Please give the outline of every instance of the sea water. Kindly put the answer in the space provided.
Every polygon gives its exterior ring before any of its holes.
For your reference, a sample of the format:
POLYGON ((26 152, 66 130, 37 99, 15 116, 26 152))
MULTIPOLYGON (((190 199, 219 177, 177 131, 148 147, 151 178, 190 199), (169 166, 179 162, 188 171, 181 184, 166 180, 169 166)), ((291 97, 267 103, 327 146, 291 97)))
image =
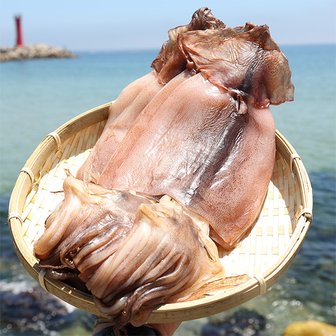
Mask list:
MULTIPOLYGON (((335 323, 336 303, 335 281, 336 271, 336 142, 336 45, 315 45, 311 46, 282 46, 289 61, 295 86, 295 101, 271 108, 278 128, 293 145, 301 157, 312 182, 314 198, 313 223, 301 250, 286 275, 265 295, 255 298, 241 307, 214 317, 218 319, 224 318, 242 307, 256 312, 266 318, 266 327, 259 335, 280 335, 286 326, 292 321, 312 319, 335 323)), ((53 59, 0 63, 0 151, 0 291, 19 291, 36 286, 16 257, 6 221, 9 197, 19 171, 33 150, 46 135, 71 118, 91 108, 115 99, 123 88, 129 83, 150 71, 150 64, 158 51, 80 53, 76 59, 53 59)), ((85 327, 85 313, 77 312, 74 318, 56 333, 46 327, 43 333, 58 335, 90 335, 89 328, 85 327)), ((12 335, 27 334, 27 331, 14 330, 5 317, 16 312, 3 311, 12 305, 0 303, 0 334, 12 335)), ((210 319, 201 319, 196 321, 183 323, 178 335, 201 335, 210 319)), ((41 328, 32 329, 29 334, 41 335, 41 328)))

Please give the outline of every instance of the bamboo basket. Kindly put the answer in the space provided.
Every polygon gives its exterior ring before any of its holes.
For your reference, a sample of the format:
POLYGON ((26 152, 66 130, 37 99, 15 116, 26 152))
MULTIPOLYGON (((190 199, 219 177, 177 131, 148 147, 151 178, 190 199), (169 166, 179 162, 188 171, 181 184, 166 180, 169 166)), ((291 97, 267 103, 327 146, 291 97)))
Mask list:
MULTIPOLYGON (((249 235, 230 254, 220 257, 227 275, 232 276, 244 274, 250 275, 250 280, 233 288, 220 291, 197 300, 163 305, 152 313, 149 322, 160 323, 194 319, 214 314, 229 309, 266 292, 287 269, 300 249, 312 219, 312 192, 309 178, 300 157, 284 137, 277 130, 276 135, 276 160, 272 177, 263 209, 255 226, 249 235)), ((45 220, 63 198, 62 187, 66 169, 75 174, 88 155, 101 133, 108 115, 108 110, 111 103, 107 103, 82 114, 66 123, 50 134, 42 141, 21 169, 10 199, 8 220, 17 253, 22 263, 31 276, 36 279, 45 290, 78 308, 105 318, 98 310, 91 296, 64 283, 47 277, 33 254, 33 243, 43 233, 45 220)))

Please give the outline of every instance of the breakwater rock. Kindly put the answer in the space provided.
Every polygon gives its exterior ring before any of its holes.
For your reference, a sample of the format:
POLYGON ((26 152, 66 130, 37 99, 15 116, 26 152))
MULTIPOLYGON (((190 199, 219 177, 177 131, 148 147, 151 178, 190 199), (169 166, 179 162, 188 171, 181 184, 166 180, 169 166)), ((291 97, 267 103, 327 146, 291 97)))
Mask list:
POLYGON ((47 58, 73 58, 77 56, 75 54, 65 49, 51 46, 44 44, 35 44, 33 45, 29 45, 21 47, 7 48, 0 48, 0 62, 20 60, 34 59, 47 58))
POLYGON ((16 336, 20 335, 25 336, 42 335, 46 336, 65 335, 90 335, 94 327, 96 320, 95 316, 80 310, 66 303, 43 290, 41 287, 31 285, 31 282, 25 282, 15 281, 8 283, 0 280, 0 335, 5 335, 16 336))
POLYGON ((214 317, 210 319, 210 323, 203 326, 201 334, 203 336, 258 336, 262 334, 266 327, 266 318, 255 311, 242 308, 233 313, 232 315, 227 317, 224 319, 214 317))
POLYGON ((74 321, 74 314, 68 310, 62 302, 50 295, 49 295, 40 288, 36 287, 28 290, 19 291, 15 292, 10 290, 0 290, 0 296, 1 308, 0 312, 1 316, 1 327, 6 326, 10 329, 19 333, 25 333, 36 332, 36 334, 40 334, 49 335, 51 330, 60 330, 74 321))

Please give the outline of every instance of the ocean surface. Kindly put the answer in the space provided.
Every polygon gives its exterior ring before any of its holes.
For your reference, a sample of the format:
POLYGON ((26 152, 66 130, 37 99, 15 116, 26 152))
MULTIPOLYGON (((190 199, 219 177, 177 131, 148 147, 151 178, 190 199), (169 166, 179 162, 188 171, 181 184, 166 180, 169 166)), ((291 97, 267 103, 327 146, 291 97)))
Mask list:
MULTIPOLYGON (((15 254, 7 223, 9 197, 19 171, 36 146, 46 135, 71 118, 93 107, 113 100, 128 83, 150 71, 149 66, 157 51, 78 53, 78 58, 72 59, 37 60, 5 63, 0 63, 0 154, 0 317, 0 335, 91 335, 92 317, 66 306, 68 314, 62 314, 63 304, 58 303, 61 318, 55 323, 49 323, 52 314, 28 314, 22 310, 21 324, 14 319, 20 308, 33 304, 37 312, 41 309, 29 295, 41 295, 34 292, 36 285, 20 264, 15 254), (23 302, 19 307, 12 301, 23 302)), ((301 250, 289 270, 267 294, 256 298, 238 308, 213 317, 217 321, 228 317, 240 310, 257 313, 265 322, 265 326, 257 333, 248 335, 276 336, 281 335, 285 327, 293 321, 313 319, 335 324, 336 312, 336 145, 336 94, 335 90, 336 74, 336 45, 310 46, 282 46, 292 70, 292 79, 295 86, 295 101, 271 108, 278 128, 292 144, 300 155, 311 179, 314 197, 313 223, 301 250)), ((210 318, 183 323, 177 335, 205 335, 210 318)))

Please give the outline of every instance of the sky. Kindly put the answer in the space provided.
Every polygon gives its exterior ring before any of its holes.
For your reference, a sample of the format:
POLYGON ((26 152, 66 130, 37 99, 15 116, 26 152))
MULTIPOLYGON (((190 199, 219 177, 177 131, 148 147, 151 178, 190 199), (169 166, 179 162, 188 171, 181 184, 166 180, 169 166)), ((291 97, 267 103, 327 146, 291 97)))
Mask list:
POLYGON ((317 44, 336 43, 336 0, 280 0, 274 1, 258 0, 250 1, 246 0, 188 1, 179 0, 161 1, 145 0, 141 1, 75 0, 59 0, 55 1, 35 0, 0 0, 0 47, 12 47, 15 42, 15 34, 14 15, 20 14, 22 18, 25 44, 44 43, 77 51, 125 50, 140 49, 158 49, 167 38, 167 30, 176 26, 188 23, 194 11, 201 7, 209 7, 215 16, 230 26, 242 25, 246 22, 253 22, 257 24, 267 24, 274 39, 281 45, 298 44, 317 44))

